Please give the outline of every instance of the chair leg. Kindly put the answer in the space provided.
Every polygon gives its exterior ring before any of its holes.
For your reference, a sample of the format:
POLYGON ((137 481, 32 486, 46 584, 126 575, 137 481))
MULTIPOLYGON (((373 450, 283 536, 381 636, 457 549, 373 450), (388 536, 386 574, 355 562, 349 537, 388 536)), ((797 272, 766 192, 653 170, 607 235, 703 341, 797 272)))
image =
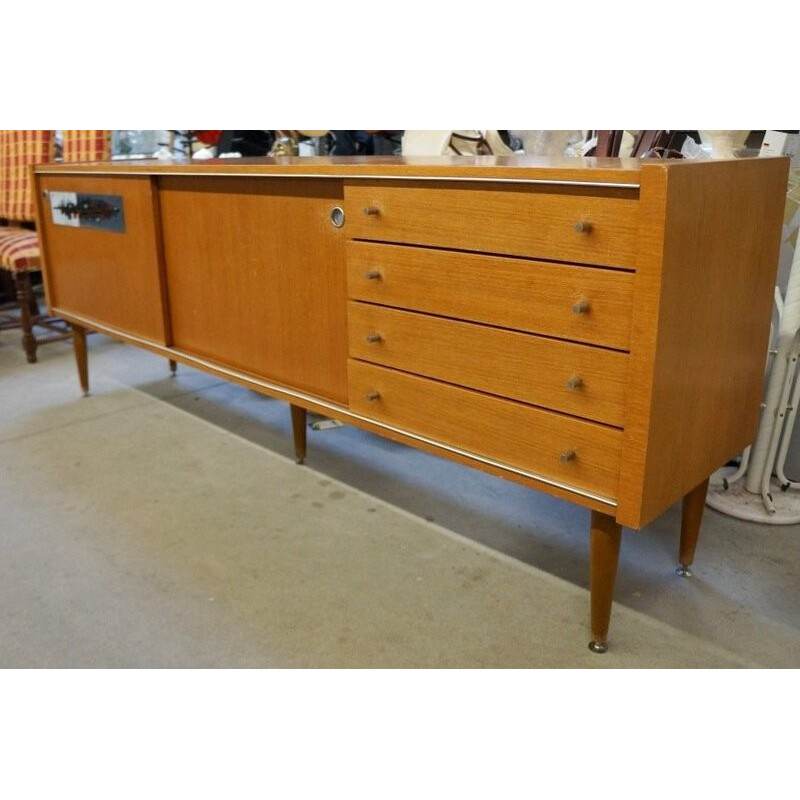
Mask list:
POLYGON ((29 304, 31 314, 33 318, 40 316, 40 310, 39 306, 38 301, 31 285, 30 297, 29 304))
POLYGON ((32 329, 33 316, 31 312, 31 305, 33 298, 32 286, 29 273, 25 271, 19 271, 14 274, 18 304, 20 308, 20 325, 22 333, 22 345, 29 363, 35 363, 37 359, 37 341, 32 329))

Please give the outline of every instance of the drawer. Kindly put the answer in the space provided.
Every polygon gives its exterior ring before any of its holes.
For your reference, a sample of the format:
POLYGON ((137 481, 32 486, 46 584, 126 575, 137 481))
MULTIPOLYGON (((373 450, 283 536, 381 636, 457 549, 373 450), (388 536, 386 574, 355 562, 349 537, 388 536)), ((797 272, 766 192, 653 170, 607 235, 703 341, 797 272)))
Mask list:
POLYGON ((630 345, 633 274, 621 271, 410 247, 349 241, 347 245, 348 291, 350 298, 380 304, 424 312, 625 350, 630 345))
POLYGON ((565 188, 474 184, 463 187, 359 182, 345 187, 345 201, 348 238, 421 245, 621 267, 635 267, 638 218, 638 192, 634 189, 565 188))
POLYGON ((433 378, 462 386, 622 427, 628 354, 511 331, 351 301, 348 305, 349 353, 351 357, 433 378))
POLYGON ((616 429, 401 372, 350 359, 348 363, 350 409, 369 418, 491 460, 612 499, 616 499, 622 432, 616 429))

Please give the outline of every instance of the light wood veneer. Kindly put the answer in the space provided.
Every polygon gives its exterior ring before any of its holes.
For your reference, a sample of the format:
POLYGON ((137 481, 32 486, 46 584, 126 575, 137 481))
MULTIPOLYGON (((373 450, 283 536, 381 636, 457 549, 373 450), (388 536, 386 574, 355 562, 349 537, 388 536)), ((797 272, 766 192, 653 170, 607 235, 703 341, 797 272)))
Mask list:
POLYGON ((533 186, 487 186, 468 183, 460 187, 422 185, 408 182, 401 185, 361 182, 347 186, 346 205, 352 238, 441 247, 456 247, 466 250, 526 256, 534 254, 542 258, 591 264, 634 267, 636 253, 638 198, 630 189, 598 189, 570 186, 554 194, 551 187, 533 186))
POLYGON ((624 421, 624 400, 629 358, 626 353, 424 314, 414 313, 351 301, 349 307, 350 356, 386 366, 620 427, 624 421))
POLYGON ((633 275, 623 271, 589 268, 555 262, 551 263, 528 259, 514 259, 443 250, 349 241, 347 245, 348 292, 352 298, 374 303, 421 311, 433 314, 626 350, 630 345, 633 275), (585 304, 585 310, 577 314, 574 309, 580 304, 585 304))
POLYGON ((686 569, 696 553, 707 476, 752 441, 758 417, 788 168, 787 159, 694 162, 480 157, 476 159, 244 159, 238 162, 47 165, 35 169, 46 284, 51 311, 72 323, 81 385, 88 390, 85 330, 97 330, 290 402, 297 460, 306 458, 306 409, 320 412, 379 434, 581 504, 590 510, 591 648, 605 651, 623 525, 639 529, 679 500, 684 504, 679 559, 686 569), (124 234, 54 224, 46 194, 52 190, 121 195, 127 224, 124 234))

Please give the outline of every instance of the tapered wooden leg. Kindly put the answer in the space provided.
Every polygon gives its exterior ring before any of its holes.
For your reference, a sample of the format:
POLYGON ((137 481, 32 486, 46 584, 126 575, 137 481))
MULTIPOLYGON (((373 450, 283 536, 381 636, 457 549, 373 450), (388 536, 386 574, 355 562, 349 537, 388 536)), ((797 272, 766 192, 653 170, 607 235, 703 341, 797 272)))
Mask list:
POLYGON ((27 361, 34 364, 37 360, 37 342, 32 329, 32 306, 33 292, 29 274, 25 271, 15 273, 15 279, 17 298, 20 309, 20 325, 22 333, 22 346, 26 354, 27 361))
POLYGON ((621 527, 614 518, 600 512, 592 511, 591 516, 590 549, 590 582, 591 624, 592 641, 588 645, 594 652, 603 653, 608 649, 607 637, 612 606, 614 586, 619 556, 621 537, 621 527))
POLYGON ((306 409, 294 405, 290 405, 292 422, 294 444, 296 463, 303 464, 306 456, 306 429, 307 414, 306 409))
POLYGON ((171 377, 175 377, 177 369, 177 362, 173 360, 169 360, 169 365, 170 375, 171 377))
POLYGON ((676 570, 677 574, 689 578, 692 574, 689 566, 693 563, 703 515, 709 480, 708 478, 683 497, 679 559, 680 567, 676 570))
POLYGON ((71 325, 73 346, 81 389, 84 397, 89 396, 88 371, 88 360, 86 342, 86 329, 73 323, 71 325))

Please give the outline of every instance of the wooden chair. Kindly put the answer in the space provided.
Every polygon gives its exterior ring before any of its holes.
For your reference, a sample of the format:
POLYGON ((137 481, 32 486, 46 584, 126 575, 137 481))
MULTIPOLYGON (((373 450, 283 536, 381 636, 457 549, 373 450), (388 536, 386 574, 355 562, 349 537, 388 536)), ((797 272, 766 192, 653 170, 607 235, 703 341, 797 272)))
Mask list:
POLYGON ((82 161, 92 161, 109 160, 111 152, 111 130, 62 130, 62 158, 63 162, 82 161))
MULTIPOLYGON (((38 345, 70 338, 71 332, 63 321, 44 315, 40 312, 31 277, 40 267, 39 241, 34 228, 35 206, 29 175, 31 165, 52 161, 54 154, 54 131, 22 131, 2 130, 0 134, 0 217, 7 225, 0 227, 0 268, 12 276, 18 312, 0 311, 0 328, 19 327, 22 331, 22 343, 28 362, 35 363, 38 345), (37 336, 36 329, 45 330, 47 334, 37 336)), ((84 161, 105 160, 110 157, 111 130, 63 130, 62 157, 64 161, 84 161)))

